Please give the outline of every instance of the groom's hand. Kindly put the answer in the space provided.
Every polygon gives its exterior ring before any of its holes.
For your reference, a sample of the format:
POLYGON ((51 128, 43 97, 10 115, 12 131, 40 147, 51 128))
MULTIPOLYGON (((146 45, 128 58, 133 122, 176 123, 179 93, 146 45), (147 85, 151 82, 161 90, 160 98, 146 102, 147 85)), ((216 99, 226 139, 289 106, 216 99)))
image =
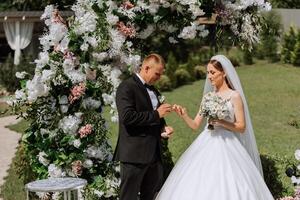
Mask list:
POLYGON ((165 126, 164 130, 165 131, 161 133, 161 135, 162 137, 167 139, 171 137, 174 131, 174 129, 170 126, 165 126))
POLYGON ((169 104, 161 104, 158 108, 157 110, 159 114, 159 117, 162 118, 168 114, 172 111, 172 106, 169 104))

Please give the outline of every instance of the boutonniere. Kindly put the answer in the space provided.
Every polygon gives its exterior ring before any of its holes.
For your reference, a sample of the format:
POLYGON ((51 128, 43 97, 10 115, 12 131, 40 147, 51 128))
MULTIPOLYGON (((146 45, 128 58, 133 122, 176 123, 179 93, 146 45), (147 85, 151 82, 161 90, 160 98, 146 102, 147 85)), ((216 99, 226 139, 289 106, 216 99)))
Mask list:
POLYGON ((157 97, 159 98, 158 99, 161 105, 162 104, 165 102, 165 96, 161 95, 157 97))

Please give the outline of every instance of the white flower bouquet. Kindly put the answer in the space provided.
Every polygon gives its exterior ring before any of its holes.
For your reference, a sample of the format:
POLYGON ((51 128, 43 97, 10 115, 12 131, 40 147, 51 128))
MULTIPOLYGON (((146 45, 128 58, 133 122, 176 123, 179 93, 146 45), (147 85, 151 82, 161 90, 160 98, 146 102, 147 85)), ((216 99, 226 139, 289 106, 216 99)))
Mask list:
MULTIPOLYGON (((210 93, 205 94, 202 100, 200 108, 199 114, 208 118, 208 120, 213 119, 225 119, 230 114, 228 104, 227 105, 228 100, 225 100, 223 99, 215 93, 213 92, 208 92, 210 93)), ((214 126, 210 124, 208 125, 208 129, 213 130, 214 128, 214 126)))

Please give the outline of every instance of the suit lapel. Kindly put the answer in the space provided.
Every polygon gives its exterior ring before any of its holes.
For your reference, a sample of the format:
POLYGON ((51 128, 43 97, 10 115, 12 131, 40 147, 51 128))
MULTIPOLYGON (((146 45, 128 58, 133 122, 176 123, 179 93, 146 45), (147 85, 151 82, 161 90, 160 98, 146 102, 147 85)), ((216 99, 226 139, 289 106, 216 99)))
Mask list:
POLYGON ((135 73, 133 76, 134 81, 136 82, 138 86, 141 90, 143 94, 147 100, 149 108, 153 109, 151 100, 148 93, 146 88, 141 81, 137 76, 135 73))

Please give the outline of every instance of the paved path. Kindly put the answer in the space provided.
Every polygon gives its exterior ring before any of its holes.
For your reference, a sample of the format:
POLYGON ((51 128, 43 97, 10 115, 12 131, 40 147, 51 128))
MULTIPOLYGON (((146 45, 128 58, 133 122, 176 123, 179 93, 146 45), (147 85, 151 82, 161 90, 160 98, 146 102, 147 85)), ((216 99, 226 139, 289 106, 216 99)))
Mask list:
MULTIPOLYGON (((17 149, 16 149, 18 145, 18 142, 21 136, 21 134, 15 132, 10 130, 4 127, 10 125, 17 123, 20 119, 16 120, 16 116, 8 116, 6 117, 0 118, 0 184, 1 186, 4 182, 4 177, 7 176, 7 171, 10 167, 12 160, 15 155, 17 149)), ((2 200, 1 197, 0 200, 2 200)))

